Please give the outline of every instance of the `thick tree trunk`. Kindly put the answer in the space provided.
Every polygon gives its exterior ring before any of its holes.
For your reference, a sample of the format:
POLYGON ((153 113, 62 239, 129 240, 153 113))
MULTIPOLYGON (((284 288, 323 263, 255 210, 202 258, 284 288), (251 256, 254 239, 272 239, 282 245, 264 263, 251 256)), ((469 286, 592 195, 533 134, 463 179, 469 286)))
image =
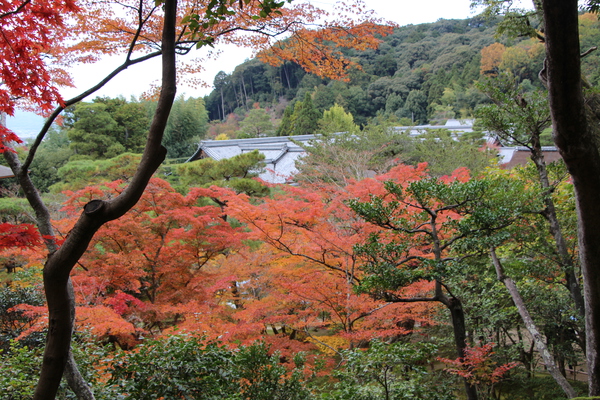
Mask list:
POLYGON ((586 352, 589 381, 589 395, 594 396, 600 395, 600 359, 599 355, 600 337, 600 228, 600 156, 597 138, 592 128, 598 121, 587 121, 582 88, 578 26, 578 0, 543 0, 546 41, 546 72, 552 118, 554 126, 553 137, 572 177, 577 204, 579 247, 583 279, 586 319, 586 352))
POLYGON ((498 280, 504 284, 509 292, 518 311, 527 329, 531 335, 548 371, 569 398, 577 397, 576 393, 565 377, 559 370, 554 359, 547 347, 541 334, 537 328, 521 296, 515 283, 512 279, 505 275, 502 265, 496 255, 495 249, 492 249, 490 253, 497 275, 498 280))
POLYGON ((44 267, 44 282, 49 312, 49 325, 46 345, 40 378, 34 396, 34 400, 54 399, 66 365, 68 361, 73 320, 74 297, 69 289, 70 281, 69 275, 74 266, 86 249, 95 232, 106 222, 118 218, 135 205, 141 196, 149 180, 156 169, 164 159, 167 151, 161 145, 164 130, 176 92, 175 75, 175 53, 174 49, 176 12, 177 4, 176 0, 165 0, 164 5, 165 12, 162 45, 163 49, 163 61, 162 86, 157 108, 149 133, 142 160, 129 186, 117 197, 107 201, 93 200, 85 206, 82 214, 60 249, 50 255, 44 267))
MULTIPOLYGON (((467 340, 466 331, 465 317, 461 301, 456 298, 450 298, 447 306, 451 314, 455 343, 457 353, 461 358, 465 356, 465 352, 467 340)), ((477 388, 466 380, 464 380, 465 389, 468 400, 478 400, 477 388)))

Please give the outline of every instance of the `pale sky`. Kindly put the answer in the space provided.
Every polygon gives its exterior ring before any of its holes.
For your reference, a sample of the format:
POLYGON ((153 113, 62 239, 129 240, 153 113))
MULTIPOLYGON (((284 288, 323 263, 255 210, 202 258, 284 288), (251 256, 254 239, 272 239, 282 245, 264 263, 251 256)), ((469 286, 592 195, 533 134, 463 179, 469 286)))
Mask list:
MULTIPOLYGON (((476 14, 470 10, 470 0, 364 0, 367 6, 374 10, 379 17, 396 23, 401 26, 411 24, 434 22, 440 19, 462 19, 470 17, 476 14)), ((99 91, 90 97, 89 101, 97 96, 104 96, 113 97, 123 96, 127 99, 133 96, 139 98, 141 94, 148 90, 153 82, 157 84, 160 77, 160 61, 156 59, 133 66, 120 74, 99 91)), ((100 63, 92 65, 87 64, 76 67, 72 71, 77 88, 62 90, 63 98, 68 99, 81 93, 94 85, 121 63, 121 61, 108 59, 100 63)), ((232 72, 236 66, 252 56, 251 50, 232 46, 226 47, 220 46, 221 54, 218 59, 205 63, 201 79, 210 85, 219 71, 232 72)), ((31 113, 17 111, 17 115, 13 118, 7 118, 7 126, 12 129, 23 138, 35 136, 43 124, 43 119, 31 113)), ((183 94, 187 97, 200 97, 210 93, 211 88, 192 88, 179 86, 177 94, 183 94)), ((331 7, 335 0, 306 0, 321 8, 331 7)))
MULTIPOLYGON (((436 21, 440 19, 463 19, 475 15, 470 8, 470 0, 364 0, 367 6, 376 11, 378 16, 394 22, 400 25, 417 24, 436 21)), ((127 99, 132 96, 138 97, 149 88, 151 83, 156 81, 160 76, 160 60, 153 60, 129 68, 91 97, 102 96, 116 97, 122 95, 127 99)), ((217 60, 211 60, 204 65, 205 70, 201 78, 210 85, 219 71, 232 72, 236 66, 252 56, 251 50, 230 46, 221 48, 222 53, 217 60)), ((72 72, 78 89, 69 89, 64 91, 64 98, 69 98, 92 86, 109 71, 120 63, 118 60, 107 60, 97 65, 82 65, 72 72)), ((210 94, 211 88, 198 88, 180 87, 177 92, 189 96, 198 97, 210 94)), ((335 0, 308 0, 316 6, 326 8, 335 0)))

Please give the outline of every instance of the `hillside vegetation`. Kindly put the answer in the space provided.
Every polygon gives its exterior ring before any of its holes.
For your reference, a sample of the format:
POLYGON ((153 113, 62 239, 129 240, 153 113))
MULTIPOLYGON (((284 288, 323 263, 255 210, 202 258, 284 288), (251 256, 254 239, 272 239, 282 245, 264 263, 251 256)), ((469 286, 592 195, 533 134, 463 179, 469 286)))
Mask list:
MULTIPOLYGON (((220 72, 214 79, 214 90, 204 99, 210 119, 225 121, 233 112, 240 121, 251 108, 261 107, 270 110, 274 120, 281 118, 286 107, 290 104, 304 99, 305 93, 310 93, 315 108, 321 113, 337 103, 352 114, 356 123, 363 126, 383 118, 418 124, 442 121, 449 118, 472 118, 475 106, 488 101, 473 85, 483 75, 489 75, 507 69, 530 84, 532 89, 541 87, 538 77, 544 55, 543 44, 534 39, 514 39, 496 36, 497 21, 475 17, 462 20, 440 20, 434 23, 397 27, 392 34, 384 37, 378 50, 344 51, 362 67, 352 71, 347 82, 324 79, 304 72, 298 65, 288 61, 278 66, 269 65, 255 58, 238 65, 231 74, 220 72)), ((597 18, 589 13, 581 17, 582 49, 587 49, 598 43, 600 33, 597 18)), ((597 53, 592 53, 584 59, 584 72, 594 86, 600 78, 597 67, 600 62, 597 53)))

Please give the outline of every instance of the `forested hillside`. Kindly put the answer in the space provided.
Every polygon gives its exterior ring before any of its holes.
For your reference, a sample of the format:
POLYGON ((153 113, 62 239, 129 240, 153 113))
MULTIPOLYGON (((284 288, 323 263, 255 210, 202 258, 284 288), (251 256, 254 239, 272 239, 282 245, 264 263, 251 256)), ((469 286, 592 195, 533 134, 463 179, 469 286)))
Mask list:
MULTIPOLYGON (((480 71, 481 49, 494 43, 494 24, 479 18, 462 20, 441 20, 435 23, 404 26, 395 29, 392 35, 383 37, 383 43, 375 50, 345 52, 363 68, 353 70, 348 81, 334 81, 306 73, 296 64, 288 62, 276 67, 264 63, 259 59, 250 60, 238 66, 232 74, 219 73, 214 81, 214 90, 206 99, 206 105, 211 119, 223 119, 226 115, 235 111, 250 109, 255 101, 265 108, 302 98, 306 92, 311 92, 315 107, 322 112, 337 103, 345 107, 360 125, 379 114, 394 115, 400 118, 416 114, 417 122, 425 122, 429 106, 450 104, 455 113, 469 114, 483 98, 471 89, 473 81, 479 78, 480 71), (448 97, 455 97, 454 101, 449 101, 448 97), (446 98, 442 98, 447 87, 446 98)), ((536 73, 533 68, 528 73, 533 77, 536 73)), ((530 63, 542 61, 540 57, 530 63)))
MULTIPOLYGON (((535 39, 514 39, 496 35, 496 21, 476 17, 463 20, 440 20, 434 23, 397 27, 392 34, 383 37, 379 48, 362 51, 350 50, 343 51, 362 67, 350 72, 348 81, 335 81, 304 72, 297 64, 288 61, 278 66, 269 65, 256 58, 237 66, 232 74, 221 72, 214 79, 214 89, 205 99, 210 120, 225 120, 233 112, 242 120, 246 112, 257 105, 270 110, 274 119, 280 119, 287 104, 303 99, 307 92, 311 94, 314 106, 320 113, 337 103, 354 116, 355 122, 362 126, 375 117, 391 118, 417 124, 440 121, 450 118, 472 117, 476 106, 489 100, 472 85, 483 75, 489 75, 501 70, 509 70, 536 87, 541 85, 537 77, 544 55, 543 44, 535 39)), ((581 18, 582 49, 586 50, 598 43, 600 32, 596 17, 590 14, 581 18)), ((593 85, 600 77, 597 67, 600 63, 598 54, 592 53, 584 59, 584 71, 593 85)))

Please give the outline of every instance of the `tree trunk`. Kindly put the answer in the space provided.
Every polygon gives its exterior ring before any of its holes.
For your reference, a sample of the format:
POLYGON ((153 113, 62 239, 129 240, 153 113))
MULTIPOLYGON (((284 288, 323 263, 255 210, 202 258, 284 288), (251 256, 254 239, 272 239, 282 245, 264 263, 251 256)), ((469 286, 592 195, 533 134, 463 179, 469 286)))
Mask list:
POLYGON ((559 260, 560 265, 565 275, 566 284, 576 309, 579 313, 581 318, 585 318, 585 305, 580 286, 579 281, 575 272, 575 266, 569 253, 567 244, 563 234, 557 214, 555 205, 551 195, 551 187, 539 137, 539 131, 532 134, 531 153, 531 158, 536 167, 540 181, 541 186, 544 191, 544 202, 545 208, 543 215, 549 223, 549 229, 554 239, 559 260))
POLYGON ((504 274, 503 267, 496 255, 495 249, 491 249, 490 253, 497 275, 498 280, 504 284, 509 292, 518 311, 527 329, 531 335, 548 371, 569 398, 577 397, 576 393, 563 374, 559 370, 554 359, 549 351, 526 306, 514 281, 504 274))
MULTIPOLYGON (((460 299, 453 297, 449 298, 445 297, 440 301, 450 310, 456 350, 459 358, 464 358, 466 354, 467 339, 466 332, 465 316, 460 299)), ((465 389, 468 400, 477 400, 478 398, 477 390, 476 386, 471 384, 465 379, 464 380, 465 389)))
POLYGON ((157 108, 150 128, 146 145, 140 164, 129 186, 117 197, 108 201, 94 200, 85 205, 83 212, 60 249, 50 254, 44 268, 44 282, 49 312, 49 327, 40 378, 34 394, 34 400, 54 400, 55 396, 66 365, 68 361, 73 320, 74 299, 69 288, 70 280, 69 276, 72 269, 86 249, 95 232, 105 223, 118 218, 134 206, 141 196, 151 177, 166 155, 166 149, 161 146, 162 137, 176 92, 175 73, 175 25, 177 4, 176 0, 165 0, 164 5, 165 15, 162 42, 163 57, 162 86, 157 108))
POLYGON ((241 85, 243 90, 244 98, 244 106, 246 111, 248 111, 248 104, 247 106, 248 98, 247 93, 245 85, 243 73, 241 75, 241 85))
POLYGON ((66 367, 64 375, 67 381, 70 388, 76 395, 79 400, 96 400, 90 387, 81 375, 71 351, 69 351, 66 367))
POLYGON ((286 80, 288 84, 288 89, 292 90, 290 79, 288 75, 288 74, 285 62, 282 66, 282 70, 284 73, 286 80))
POLYGON ((586 321, 586 353, 589 381, 589 396, 600 396, 600 358, 598 353, 600 344, 600 228, 600 173, 600 155, 597 136, 592 128, 598 121, 587 121, 582 88, 580 61, 580 52, 578 26, 578 0, 543 0, 546 42, 546 72, 552 118, 554 126, 553 138, 572 177, 577 207, 579 248, 583 278, 586 321))
POLYGON ((224 103, 223 90, 221 86, 220 90, 221 104, 221 108, 222 120, 225 121, 225 105, 224 103))

